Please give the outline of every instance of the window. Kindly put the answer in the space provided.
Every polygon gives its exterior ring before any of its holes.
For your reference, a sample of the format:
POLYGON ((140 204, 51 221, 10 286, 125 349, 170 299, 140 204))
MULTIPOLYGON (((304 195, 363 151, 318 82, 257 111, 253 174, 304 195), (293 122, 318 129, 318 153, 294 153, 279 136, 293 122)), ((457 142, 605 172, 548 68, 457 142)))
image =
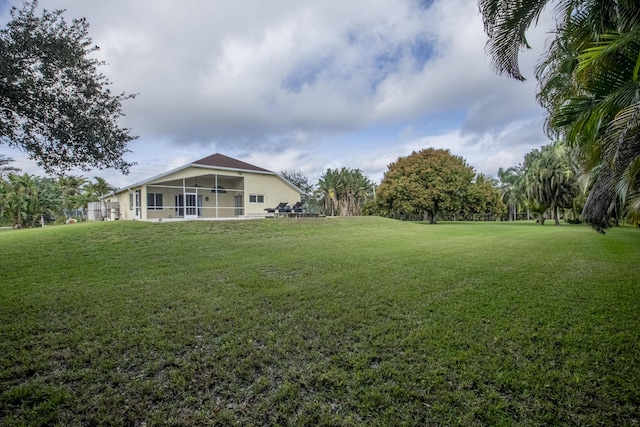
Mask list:
POLYGON ((162 210, 163 208, 163 194, 161 193, 147 193, 147 208, 151 210, 162 210))
POLYGON ((251 194, 249 197, 249 202, 252 203, 264 203, 264 195, 251 194))

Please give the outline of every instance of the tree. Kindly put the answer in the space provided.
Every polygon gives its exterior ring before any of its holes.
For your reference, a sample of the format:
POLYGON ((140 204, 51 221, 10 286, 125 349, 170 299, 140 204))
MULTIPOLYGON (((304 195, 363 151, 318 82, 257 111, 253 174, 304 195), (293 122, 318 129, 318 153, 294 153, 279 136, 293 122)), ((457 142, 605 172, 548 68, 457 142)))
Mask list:
POLYGON ((524 171, 521 165, 505 169, 501 168, 498 171, 500 194, 500 198, 507 207, 508 219, 510 221, 517 221, 518 208, 526 206, 526 196, 524 184, 524 171))
POLYGON ((634 165, 640 154, 640 100, 637 95, 640 85, 638 77, 638 58, 640 54, 640 18, 637 1, 596 2, 585 0, 555 2, 543 0, 525 2, 516 0, 478 0, 488 38, 487 48, 498 71, 520 80, 524 79, 518 67, 519 48, 527 46, 525 31, 539 16, 545 4, 557 3, 555 36, 536 70, 536 76, 540 84, 538 99, 547 111, 547 130, 552 138, 564 139, 591 178, 589 193, 583 209, 583 217, 600 232, 609 227, 609 219, 619 200, 627 198, 628 185, 617 185, 625 178, 631 183, 637 180, 639 171, 634 165))
POLYGON ((333 216, 337 215, 348 216, 361 215, 364 204, 373 197, 373 184, 371 180, 363 174, 361 170, 355 169, 341 168, 343 169, 328 169, 321 177, 318 184, 318 192, 322 196, 324 203, 324 212, 333 216))
POLYGON ((88 182, 86 178, 82 176, 68 175, 61 175, 57 180, 57 185, 60 190, 61 196, 61 210, 68 219, 76 213, 78 209, 83 207, 86 203, 86 199, 84 196, 85 187, 88 182))
POLYGON ((5 180, 0 181, 0 216, 14 228, 33 227, 39 222, 43 223, 44 215, 55 213, 60 206, 60 193, 53 179, 39 177, 27 174, 21 175, 10 173, 5 180))
POLYGON ((301 171, 296 169, 291 171, 283 170, 280 173, 281 176, 302 191, 301 202, 308 204, 313 201, 314 185, 309 183, 309 178, 301 171))
POLYGON ((0 32, 0 142, 23 150, 47 171, 62 171, 77 167, 85 169, 111 167, 127 172, 131 164, 122 159, 128 143, 137 137, 130 136, 130 129, 118 127, 118 119, 123 116, 122 101, 135 96, 125 94, 113 95, 109 89, 110 82, 97 69, 104 63, 92 57, 98 47, 93 45, 88 33, 88 24, 85 19, 74 19, 69 25, 63 18, 63 10, 43 11, 41 16, 36 16, 37 0, 24 0, 22 9, 11 8, 11 21, 0 32))
POLYGON ((475 221, 478 216, 491 218, 495 215, 499 217, 506 212, 506 207, 500 196, 500 192, 497 187, 498 183, 491 178, 481 173, 476 176, 474 180, 467 188, 464 193, 462 210, 466 218, 470 217, 475 221))
POLYGON ((381 213, 387 216, 398 218, 421 216, 425 218, 429 216, 431 224, 435 224, 439 213, 445 211, 456 212, 461 209, 465 193, 475 175, 472 167, 468 166, 462 157, 452 155, 449 150, 429 148, 413 153, 406 157, 401 157, 395 162, 390 164, 377 191, 376 199, 381 213))
POLYGON ((117 188, 107 182, 104 178, 97 176, 94 177, 95 182, 90 182, 84 186, 84 193, 86 202, 84 205, 85 208, 89 202, 102 201, 103 208, 105 212, 107 206, 104 197, 108 194, 116 190, 117 188))
POLYGON ((544 225, 545 214, 548 209, 552 211, 556 226, 560 224, 558 210, 560 208, 572 207, 573 201, 578 192, 578 186, 576 177, 572 169, 565 146, 559 142, 543 147, 540 151, 534 150, 525 156, 525 167, 526 193, 533 206, 533 210, 540 214, 540 224, 544 225))
POLYGON ((322 196, 324 204, 324 213, 335 217, 339 211, 339 205, 338 192, 340 191, 341 181, 339 169, 327 169, 327 171, 321 175, 318 184, 318 191, 322 196))
POLYGON ((84 187, 84 191, 94 200, 91 201, 96 201, 102 198, 106 195, 116 190, 117 188, 107 182, 104 178, 97 176, 94 177, 95 182, 91 182, 87 183, 84 187))

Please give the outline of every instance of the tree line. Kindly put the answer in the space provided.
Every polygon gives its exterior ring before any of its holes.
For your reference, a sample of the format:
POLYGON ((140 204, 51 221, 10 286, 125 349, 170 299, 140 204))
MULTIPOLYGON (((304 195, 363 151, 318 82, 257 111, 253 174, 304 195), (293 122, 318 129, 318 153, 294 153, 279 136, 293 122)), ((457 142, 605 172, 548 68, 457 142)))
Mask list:
POLYGON ((435 223, 437 218, 463 220, 500 219, 506 210, 500 198, 497 181, 483 174, 478 174, 460 157, 454 156, 447 150, 438 150, 430 148, 399 159, 389 167, 379 187, 359 169, 344 168, 326 169, 316 184, 310 184, 308 179, 301 171, 281 171, 282 176, 304 191, 305 209, 332 216, 378 215, 405 220, 428 220, 435 223))
MULTIPOLYGON (((557 226, 561 220, 570 223, 580 223, 584 220, 583 213, 589 193, 589 175, 584 172, 570 147, 564 141, 558 141, 526 153, 522 163, 508 168, 499 168, 497 179, 475 171, 462 157, 454 155, 448 150, 427 148, 399 158, 388 166, 381 183, 377 186, 357 169, 327 169, 316 185, 309 185, 308 180, 299 170, 295 178, 283 170, 283 175, 298 185, 301 176, 308 191, 307 206, 329 215, 351 215, 370 214, 405 220, 417 220, 435 223, 439 220, 463 220, 467 221, 486 220, 535 220, 544 226, 546 219, 552 219, 557 226)), ((618 198, 608 215, 612 223, 617 224, 625 220, 638 226, 638 209, 622 198, 618 198)))
MULTIPOLYGON (((381 183, 377 185, 360 170, 345 167, 326 170, 314 185, 302 171, 281 171, 281 175, 301 190, 301 199, 306 210, 332 216, 377 215, 404 220, 420 220, 435 223, 439 220, 500 220, 537 219, 542 225, 548 217, 559 224, 562 217, 569 222, 580 222, 587 195, 581 182, 580 169, 564 143, 557 142, 527 153, 522 164, 498 171, 498 179, 476 172, 462 157, 454 155, 448 150, 427 148, 399 158, 388 166, 381 183)), ((56 178, 19 174, 17 169, 10 165, 12 160, 0 155, 0 222, 17 228, 37 226, 53 219, 64 220, 73 217, 84 217, 88 202, 94 202, 115 189, 102 178, 96 176, 93 182, 82 176, 61 175, 56 178)), ((620 199, 615 211, 615 222, 622 218, 622 214, 631 212, 620 199)))
POLYGON ((82 176, 70 175, 61 175, 55 178, 49 177, 42 177, 29 174, 20 174, 16 168, 10 166, 11 159, 0 155, 0 223, 15 228, 36 227, 52 221, 63 222, 71 218, 81 219, 85 216, 88 203, 98 201, 103 196, 116 189, 100 177, 95 177, 93 182, 82 176))

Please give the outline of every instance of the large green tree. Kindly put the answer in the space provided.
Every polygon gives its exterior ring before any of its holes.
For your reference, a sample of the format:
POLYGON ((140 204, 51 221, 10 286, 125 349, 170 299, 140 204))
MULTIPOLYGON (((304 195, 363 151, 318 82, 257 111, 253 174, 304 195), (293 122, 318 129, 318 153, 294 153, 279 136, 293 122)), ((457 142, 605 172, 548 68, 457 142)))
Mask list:
POLYGON ((499 217, 506 212, 506 207, 501 198, 500 192, 498 188, 498 182, 480 172, 466 189, 464 193, 462 211, 466 218, 474 220, 481 218, 492 220, 495 216, 499 217))
POLYGON ((381 214, 392 217, 403 218, 420 216, 424 218, 428 216, 431 223, 435 225, 439 212, 458 212, 462 207, 466 190, 471 184, 475 174, 473 168, 461 157, 453 155, 448 150, 428 148, 413 153, 405 157, 401 157, 395 162, 390 164, 376 193, 376 200, 381 214))
POLYGON ((583 210, 583 217, 598 230, 602 231, 608 227, 611 214, 619 199, 628 200, 627 209, 633 208, 634 193, 630 193, 637 185, 640 175, 636 165, 640 156, 640 72, 640 6, 636 0, 597 1, 589 0, 562 1, 540 0, 531 1, 509 0, 478 0, 488 38, 487 49, 498 71, 520 80, 524 78, 519 69, 518 56, 521 49, 528 47, 525 32, 536 21, 546 4, 556 4, 556 26, 553 38, 536 71, 540 87, 538 99, 548 112, 547 127, 551 137, 564 139, 591 179, 589 194, 583 210))
POLYGON ((123 160, 127 144, 135 138, 128 129, 119 126, 118 121, 123 114, 122 102, 133 95, 111 93, 109 88, 110 82, 97 70, 103 63, 95 58, 96 47, 88 35, 88 22, 84 19, 73 19, 70 24, 64 19, 62 10, 50 11, 44 10, 40 16, 36 14, 37 0, 24 0, 22 9, 12 8, 11 19, 0 32, 0 142, 20 148, 47 171, 62 171, 77 167, 85 169, 112 167, 127 172, 131 164, 123 160))

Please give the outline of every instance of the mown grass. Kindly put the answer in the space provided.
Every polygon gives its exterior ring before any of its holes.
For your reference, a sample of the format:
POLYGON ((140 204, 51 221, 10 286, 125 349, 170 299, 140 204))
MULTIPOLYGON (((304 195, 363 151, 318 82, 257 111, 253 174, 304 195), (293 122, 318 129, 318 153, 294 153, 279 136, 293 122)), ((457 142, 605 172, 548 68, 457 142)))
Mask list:
POLYGON ((0 425, 13 425, 532 425, 630 425, 640 423, 640 229, 615 228, 603 236, 584 226, 540 226, 530 223, 445 223, 434 226, 374 218, 287 220, 170 223, 110 222, 0 232, 0 425))

